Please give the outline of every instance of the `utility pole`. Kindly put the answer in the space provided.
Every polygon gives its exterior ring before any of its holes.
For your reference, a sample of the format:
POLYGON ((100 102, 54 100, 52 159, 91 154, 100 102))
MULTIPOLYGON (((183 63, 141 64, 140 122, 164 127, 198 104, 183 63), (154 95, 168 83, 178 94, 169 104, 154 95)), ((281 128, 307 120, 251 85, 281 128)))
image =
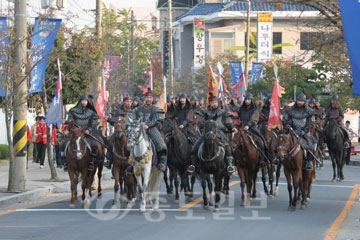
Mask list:
POLYGON ((245 62, 245 74, 246 84, 248 84, 249 78, 248 74, 249 70, 249 57, 250 39, 250 12, 251 4, 250 0, 247 0, 247 27, 246 34, 247 32, 246 45, 245 62))
POLYGON ((170 56, 169 71, 171 86, 171 96, 175 95, 174 94, 173 92, 174 88, 174 77, 173 70, 174 66, 173 65, 174 61, 173 52, 173 40, 172 21, 172 0, 169 0, 168 4, 169 4, 168 8, 169 12, 169 52, 170 56))
MULTIPOLYGON (((134 82, 134 23, 135 25, 134 13, 132 9, 131 14, 131 25, 130 48, 130 83, 133 84, 134 82)), ((133 94, 135 91, 136 90, 133 90, 133 94)))
MULTIPOLYGON (((97 40, 100 41, 102 40, 102 0, 96 0, 96 32, 97 40)), ((96 78, 94 86, 94 92, 96 96, 94 96, 94 99, 97 99, 97 97, 100 91, 102 83, 102 62, 99 61, 97 65, 96 72, 96 78)))
POLYGON ((20 0, 16 0, 15 3, 15 57, 15 63, 18 73, 13 75, 14 84, 14 97, 13 104, 14 108, 13 133, 13 154, 13 158, 11 158, 9 170, 8 192, 21 192, 25 191, 26 177, 26 157, 27 133, 26 128, 27 120, 27 102, 26 97, 27 91, 26 70, 27 42, 26 1, 20 0))

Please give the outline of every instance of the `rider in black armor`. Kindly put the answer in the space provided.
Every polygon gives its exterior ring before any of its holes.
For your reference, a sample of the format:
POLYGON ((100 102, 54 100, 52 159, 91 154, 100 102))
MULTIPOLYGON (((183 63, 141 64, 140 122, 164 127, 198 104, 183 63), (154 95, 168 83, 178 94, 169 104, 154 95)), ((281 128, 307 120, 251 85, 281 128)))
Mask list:
MULTIPOLYGON (((316 147, 316 141, 314 137, 309 132, 312 126, 314 119, 314 111, 306 103, 306 97, 304 93, 300 93, 297 97, 296 102, 293 106, 288 109, 283 116, 283 122, 285 130, 293 131, 298 138, 300 145, 304 151, 304 158, 306 162, 306 170, 313 170, 312 162, 312 158, 311 154, 307 154, 308 151, 313 151, 313 147, 317 148, 316 147)), ((278 158, 275 158, 272 164, 276 166, 281 162, 278 158)))
MULTIPOLYGON (((91 103, 91 98, 87 95, 80 95, 80 98, 76 106, 70 109, 68 113, 68 122, 70 122, 70 126, 73 125, 73 127, 79 127, 85 129, 86 136, 86 140, 89 144, 91 148, 91 160, 88 167, 88 170, 91 171, 94 169, 94 165, 97 158, 98 150, 98 146, 96 141, 103 142, 101 136, 96 129, 98 122, 99 117, 94 107, 91 103)), ((62 144, 61 150, 61 157, 64 163, 64 171, 67 171, 67 165, 65 153, 65 147, 68 141, 69 140, 65 140, 62 144)))
MULTIPOLYGON (((114 113, 113 111, 111 118, 107 119, 107 123, 108 122, 113 126, 115 122, 115 119, 120 116, 125 117, 127 113, 132 111, 132 98, 129 96, 127 96, 123 98, 123 102, 118 108, 114 113)), ((109 142, 108 141, 108 146, 106 156, 106 161, 104 162, 104 166, 110 170, 113 162, 112 150, 113 144, 113 138, 112 136, 109 142)))
POLYGON ((176 107, 176 114, 177 124, 180 130, 182 130, 187 138, 190 142, 192 145, 196 141, 199 136, 198 135, 193 124, 194 120, 195 120, 194 111, 190 103, 187 98, 186 94, 183 93, 179 95, 179 100, 176 107))
MULTIPOLYGON (((219 102, 217 96, 209 96, 209 108, 200 110, 200 115, 207 115, 211 118, 217 116, 216 120, 216 124, 219 131, 217 131, 217 137, 220 143, 224 146, 226 159, 227 171, 229 173, 233 173, 234 171, 233 161, 234 159, 232 155, 231 148, 228 142, 226 135, 226 129, 232 130, 233 132, 237 133, 237 129, 235 128, 229 115, 226 111, 219 108, 219 102)), ((187 171, 190 173, 194 173, 195 169, 198 164, 198 160, 197 156, 200 145, 204 142, 204 135, 202 134, 195 143, 192 147, 191 158, 192 165, 189 166, 187 171)))
POLYGON ((260 117, 260 113, 259 109, 253 100, 253 96, 251 93, 247 93, 244 98, 244 101, 238 113, 239 118, 241 122, 244 131, 249 131, 253 133, 259 137, 263 142, 263 147, 261 146, 256 146, 260 148, 261 152, 259 160, 259 166, 262 168, 266 167, 266 164, 264 160, 264 154, 267 149, 267 143, 265 139, 256 126, 257 126, 260 117))
POLYGON ((149 137, 153 142, 156 148, 158 159, 158 166, 160 170, 164 171, 166 170, 167 152, 167 147, 157 127, 156 126, 161 122, 159 122, 163 116, 163 110, 153 105, 154 98, 154 94, 149 90, 145 95, 145 104, 133 109, 133 116, 137 119, 141 119, 143 124, 143 129, 145 130, 149 137))

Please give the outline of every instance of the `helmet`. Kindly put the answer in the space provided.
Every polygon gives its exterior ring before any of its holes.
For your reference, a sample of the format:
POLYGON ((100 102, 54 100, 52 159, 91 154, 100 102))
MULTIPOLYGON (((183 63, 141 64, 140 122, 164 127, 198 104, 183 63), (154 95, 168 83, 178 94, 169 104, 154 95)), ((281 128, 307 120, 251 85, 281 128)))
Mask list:
POLYGON ((179 93, 179 99, 182 98, 187 98, 187 95, 185 93, 181 93, 180 95, 179 93))
POLYGON ((85 100, 89 100, 89 95, 86 94, 82 94, 80 97, 79 101, 80 99, 80 101, 85 100))
POLYGON ((197 97, 193 95, 192 97, 191 95, 190 101, 198 101, 197 97))
POLYGON ((166 101, 169 102, 173 101, 172 100, 172 97, 169 95, 166 96, 166 101))
POLYGON ((251 93, 247 93, 244 98, 245 99, 251 99, 252 100, 253 99, 253 95, 251 93))
POLYGON ((137 96, 136 95, 133 99, 133 101, 140 101, 140 98, 137 96))
POLYGON ((336 94, 334 94, 331 99, 331 100, 335 100, 338 101, 339 99, 338 95, 336 94))
POLYGON ((315 105, 315 101, 316 102, 314 98, 310 98, 309 103, 314 103, 315 105))
POLYGON ((297 99, 295 100, 300 101, 306 101, 306 95, 304 93, 300 93, 297 97, 297 99))

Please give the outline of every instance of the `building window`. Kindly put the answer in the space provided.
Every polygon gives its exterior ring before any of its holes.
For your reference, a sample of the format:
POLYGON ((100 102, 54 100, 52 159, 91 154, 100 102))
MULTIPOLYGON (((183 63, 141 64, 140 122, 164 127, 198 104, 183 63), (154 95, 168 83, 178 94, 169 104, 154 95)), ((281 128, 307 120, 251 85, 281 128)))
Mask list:
MULTIPOLYGON (((273 46, 277 44, 281 44, 282 42, 282 32, 273 32, 273 46)), ((279 48, 273 48, 273 54, 282 54, 282 47, 277 47, 279 48)))
POLYGON ((222 54, 231 47, 234 46, 235 42, 235 36, 234 32, 211 32, 210 35, 210 53, 211 57, 214 57, 218 55, 222 54))
POLYGON ((319 45, 322 40, 324 40, 324 33, 320 32, 301 32, 300 35, 300 50, 314 50, 317 45, 319 45))

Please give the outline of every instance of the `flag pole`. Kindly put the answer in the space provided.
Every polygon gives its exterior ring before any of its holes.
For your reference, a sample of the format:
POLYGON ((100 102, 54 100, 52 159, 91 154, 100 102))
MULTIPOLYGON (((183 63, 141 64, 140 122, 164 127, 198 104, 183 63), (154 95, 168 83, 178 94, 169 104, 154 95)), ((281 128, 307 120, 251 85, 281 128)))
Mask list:
POLYGON ((62 79, 60 67, 60 62, 59 58, 57 58, 58 72, 59 74, 58 81, 60 81, 60 85, 59 83, 60 89, 60 96, 59 101, 61 104, 61 108, 62 114, 61 112, 62 118, 63 120, 64 118, 64 111, 65 113, 64 108, 63 102, 62 91, 61 93, 62 89, 62 79))

